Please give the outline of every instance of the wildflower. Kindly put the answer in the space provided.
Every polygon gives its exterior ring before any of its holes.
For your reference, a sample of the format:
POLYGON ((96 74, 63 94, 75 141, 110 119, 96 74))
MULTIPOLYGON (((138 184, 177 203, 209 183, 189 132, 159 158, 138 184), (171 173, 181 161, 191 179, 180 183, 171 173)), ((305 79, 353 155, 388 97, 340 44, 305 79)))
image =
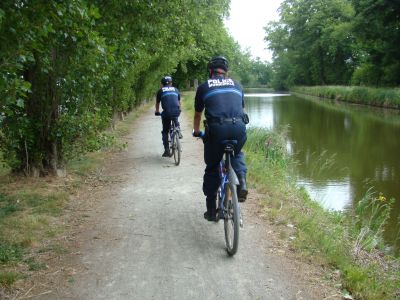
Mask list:
POLYGON ((384 194, 380 193, 379 194, 378 200, 381 202, 385 202, 386 200, 386 198, 382 195, 384 194))

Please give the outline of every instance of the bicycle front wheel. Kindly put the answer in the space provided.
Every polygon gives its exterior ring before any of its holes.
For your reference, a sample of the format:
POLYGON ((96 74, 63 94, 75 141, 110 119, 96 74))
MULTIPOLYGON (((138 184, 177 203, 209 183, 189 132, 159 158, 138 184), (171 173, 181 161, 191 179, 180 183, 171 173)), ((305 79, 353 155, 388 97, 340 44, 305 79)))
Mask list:
POLYGON ((173 154, 176 167, 177 166, 180 164, 181 154, 181 146, 179 138, 179 136, 178 132, 175 132, 174 137, 174 147, 173 154))
POLYGON ((236 185, 231 183, 227 183, 225 187, 224 215, 224 220, 225 240, 228 254, 232 256, 237 252, 239 240, 240 214, 238 202, 236 185))

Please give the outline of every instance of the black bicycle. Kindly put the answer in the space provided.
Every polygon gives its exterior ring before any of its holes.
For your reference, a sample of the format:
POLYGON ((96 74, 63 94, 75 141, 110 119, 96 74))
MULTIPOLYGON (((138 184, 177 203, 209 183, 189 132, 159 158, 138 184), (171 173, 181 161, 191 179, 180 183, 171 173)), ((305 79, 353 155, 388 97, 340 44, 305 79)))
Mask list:
POLYGON ((243 221, 241 215, 240 207, 237 194, 237 187, 239 183, 237 176, 231 164, 231 159, 234 154, 234 146, 238 142, 235 140, 226 140, 221 143, 224 145, 224 157, 221 161, 219 170, 220 178, 220 184, 217 195, 217 221, 222 218, 224 222, 225 240, 228 254, 232 256, 237 252, 239 241, 239 227, 243 227, 243 221))
POLYGON ((181 137, 180 128, 174 124, 176 123, 172 119, 171 121, 171 125, 169 135, 169 145, 171 156, 175 157, 174 158, 175 164, 177 167, 180 163, 181 158, 181 154, 182 148, 181 150, 180 135, 181 137))

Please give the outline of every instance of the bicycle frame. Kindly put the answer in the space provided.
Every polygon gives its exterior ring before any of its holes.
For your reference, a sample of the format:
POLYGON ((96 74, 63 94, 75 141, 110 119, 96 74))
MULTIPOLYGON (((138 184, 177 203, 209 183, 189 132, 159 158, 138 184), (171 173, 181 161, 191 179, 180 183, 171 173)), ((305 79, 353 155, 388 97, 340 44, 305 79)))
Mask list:
POLYGON ((173 120, 171 120, 171 124, 169 132, 169 135, 171 139, 171 142, 175 134, 178 134, 178 130, 179 132, 178 128, 173 120))
POLYGON ((175 165, 177 165, 177 167, 180 163, 181 153, 181 148, 179 138, 180 134, 180 130, 178 126, 177 127, 174 121, 175 120, 171 120, 171 124, 169 134, 169 147, 171 150, 173 157, 174 155, 175 165))
POLYGON ((175 123, 172 119, 171 121, 170 131, 169 133, 170 137, 170 141, 168 142, 172 143, 174 136, 176 133, 176 128, 175 123))
POLYGON ((224 155, 225 157, 221 161, 219 166, 220 182, 220 187, 218 190, 219 201, 218 206, 220 214, 220 218, 224 218, 224 203, 226 199, 226 195, 225 186, 230 182, 235 186, 239 184, 239 182, 237 176, 232 167, 230 162, 231 160, 231 153, 227 152, 226 151, 224 155), (226 166, 228 166, 228 170, 227 171, 226 166))
POLYGON ((220 187, 218 190, 218 198, 219 200, 218 205, 220 217, 221 219, 224 218, 224 202, 226 198, 225 197, 225 186, 228 182, 228 177, 226 172, 225 171, 225 164, 223 160, 222 159, 219 166, 220 182, 220 187))

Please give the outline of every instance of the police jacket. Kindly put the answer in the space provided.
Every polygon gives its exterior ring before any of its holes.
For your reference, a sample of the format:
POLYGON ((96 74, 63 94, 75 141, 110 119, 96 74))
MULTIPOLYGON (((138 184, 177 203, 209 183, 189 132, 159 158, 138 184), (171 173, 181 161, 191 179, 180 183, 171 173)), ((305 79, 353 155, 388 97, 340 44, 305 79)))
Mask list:
POLYGON ((205 108, 205 117, 209 123, 226 120, 234 118, 238 120, 242 120, 244 113, 243 109, 244 107, 244 95, 241 87, 235 80, 221 76, 216 76, 209 79, 198 87, 195 98, 195 112, 202 112, 205 108))
POLYGON ((161 102, 161 106, 163 110, 162 115, 162 116, 167 117, 177 117, 179 116, 181 111, 180 108, 180 94, 178 89, 174 87, 170 86, 164 86, 158 91, 156 99, 157 103, 161 102))

